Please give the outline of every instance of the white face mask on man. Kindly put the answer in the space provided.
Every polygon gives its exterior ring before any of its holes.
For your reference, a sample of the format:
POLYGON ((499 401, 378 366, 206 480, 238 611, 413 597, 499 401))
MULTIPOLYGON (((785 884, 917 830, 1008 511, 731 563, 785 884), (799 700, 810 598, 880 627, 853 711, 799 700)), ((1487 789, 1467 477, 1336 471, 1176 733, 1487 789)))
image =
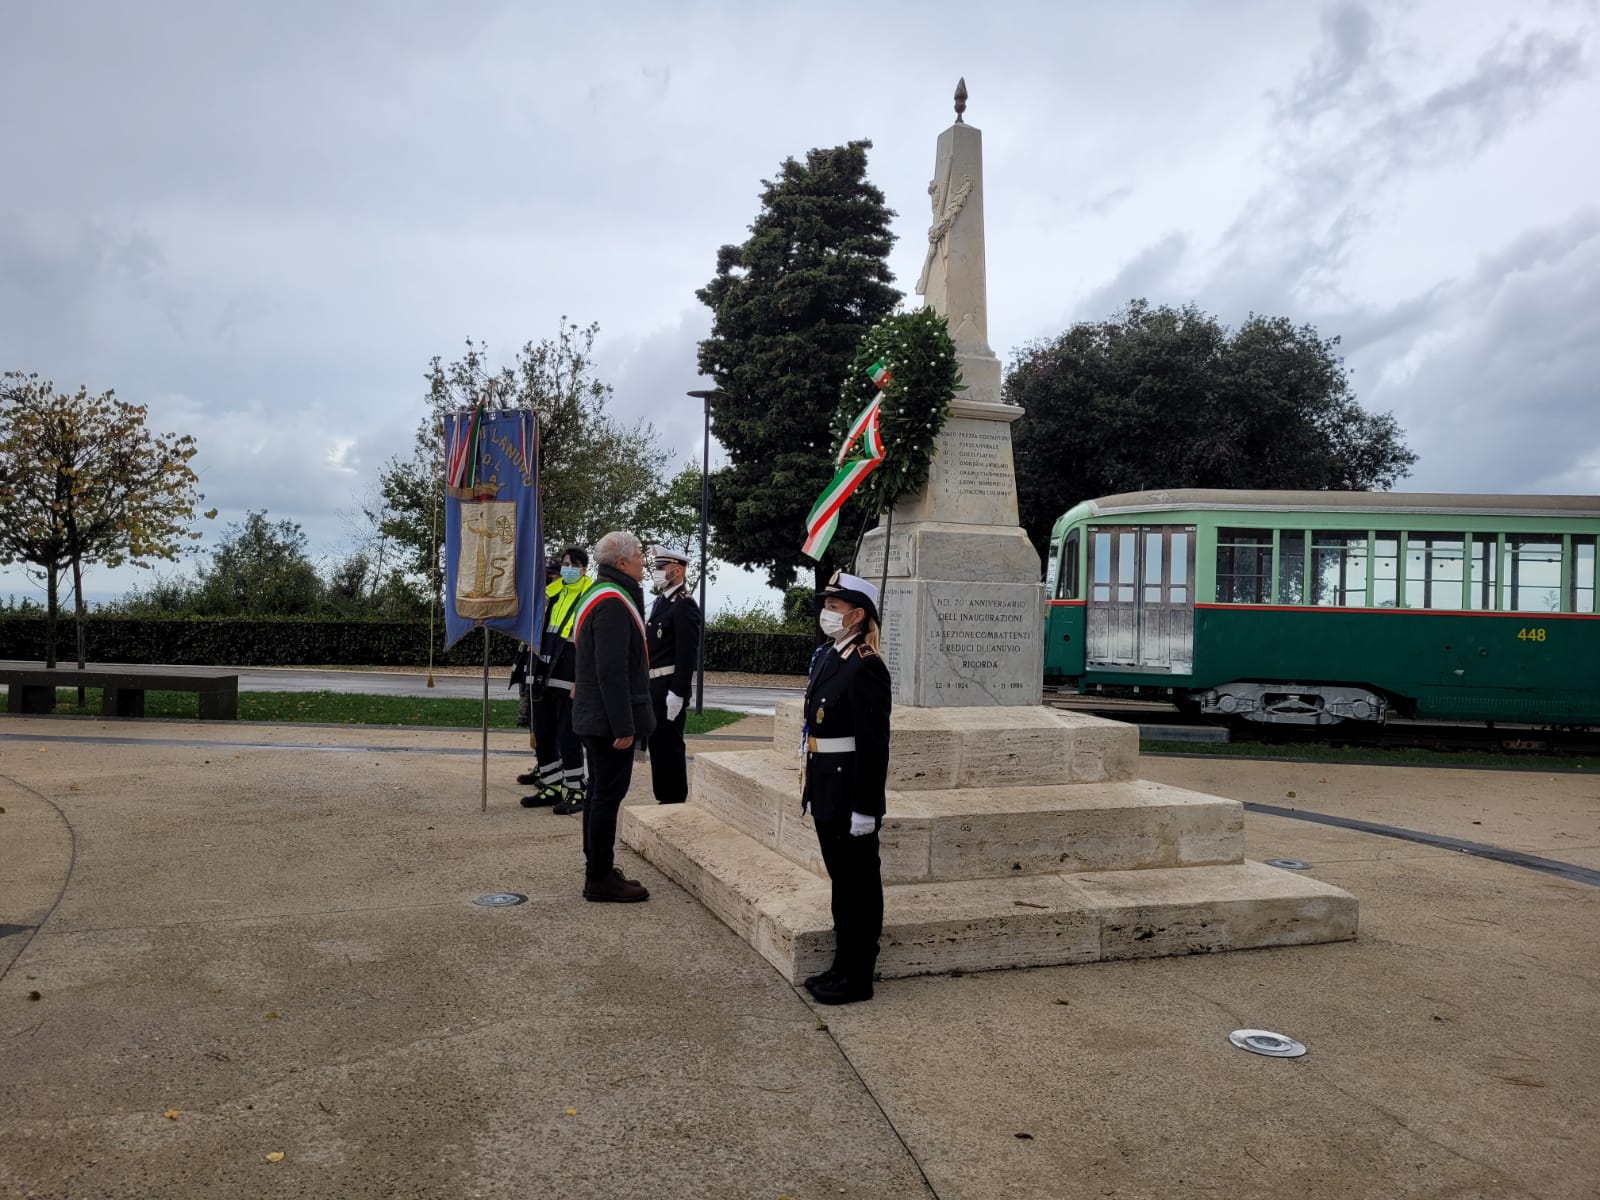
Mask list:
POLYGON ((666 573, 665 569, 659 568, 654 568, 651 573, 652 587, 657 592, 664 592, 668 586, 666 573))

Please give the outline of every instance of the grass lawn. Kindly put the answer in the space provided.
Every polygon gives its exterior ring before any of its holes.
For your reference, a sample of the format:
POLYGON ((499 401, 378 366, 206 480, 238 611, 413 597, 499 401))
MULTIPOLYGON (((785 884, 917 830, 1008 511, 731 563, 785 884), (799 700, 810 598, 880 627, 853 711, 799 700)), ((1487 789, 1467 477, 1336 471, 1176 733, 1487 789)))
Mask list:
MULTIPOLYGON (((482 702, 472 699, 396 697, 325 692, 239 692, 238 719, 263 722, 403 726, 482 727, 482 702)), ((199 708, 194 693, 151 691, 146 693, 146 717, 195 719, 199 708)), ((56 689, 57 715, 100 716, 101 690, 89 687, 82 708, 76 704, 77 689, 56 689)), ((686 731, 689 736, 705 733, 740 720, 743 714, 709 708, 699 715, 689 711, 686 731)), ((493 729, 516 729, 517 704, 516 700, 490 700, 489 723, 493 729)))
POLYGON ((1565 755, 1558 753, 1463 751, 1439 751, 1417 748, 1401 748, 1330 746, 1301 742, 1271 744, 1254 742, 1194 743, 1145 740, 1141 742, 1141 752, 1156 755, 1200 755, 1243 758, 1263 757, 1292 761, 1341 763, 1388 766, 1416 766, 1481 768, 1486 767, 1519 770, 1600 771, 1600 761, 1592 756, 1565 755))

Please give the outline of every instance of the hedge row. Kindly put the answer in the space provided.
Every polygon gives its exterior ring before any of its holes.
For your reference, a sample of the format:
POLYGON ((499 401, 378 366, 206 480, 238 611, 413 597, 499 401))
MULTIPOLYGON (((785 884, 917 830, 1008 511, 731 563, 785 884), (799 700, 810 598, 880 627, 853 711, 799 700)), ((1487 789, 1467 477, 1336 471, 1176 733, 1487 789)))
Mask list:
MULTIPOLYGON (((95 662, 235 666, 421 666, 428 661, 429 626, 424 622, 315 620, 309 619, 244 620, 225 618, 152 619, 90 616, 85 621, 86 657, 95 662)), ((707 634, 706 669, 764 674, 805 674, 814 642, 808 635, 712 631, 707 634)), ((45 655, 45 622, 42 618, 0 617, 0 659, 44 661, 45 655)), ((448 654, 441 652, 442 628, 436 629, 435 664, 469 666, 482 663, 482 636, 465 636, 448 654)), ((75 629, 69 618, 58 626, 57 657, 63 662, 76 660, 75 629)), ((516 643, 502 634, 491 633, 490 661, 503 666, 511 662, 516 643)))

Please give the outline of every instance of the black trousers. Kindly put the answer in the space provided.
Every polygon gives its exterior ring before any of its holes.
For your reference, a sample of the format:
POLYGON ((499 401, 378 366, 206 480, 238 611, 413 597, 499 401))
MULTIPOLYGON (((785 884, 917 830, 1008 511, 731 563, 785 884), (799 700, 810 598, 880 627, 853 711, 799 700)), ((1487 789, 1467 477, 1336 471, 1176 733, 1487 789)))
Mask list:
POLYGON ((659 804, 683 803, 688 797, 688 786, 684 735, 689 705, 688 697, 676 721, 667 721, 666 697, 671 681, 669 676, 650 681, 650 694, 655 717, 655 728, 648 743, 653 793, 659 804))
POLYGON ((814 820, 821 851, 832 885, 831 902, 836 944, 834 967, 849 977, 871 980, 875 968, 883 922, 883 899, 877 827, 870 835, 852 836, 849 831, 851 818, 850 813, 826 821, 814 820))
POLYGON ((574 789, 581 787, 584 763, 582 742, 572 729, 572 692, 549 686, 542 697, 532 708, 533 732, 541 785, 561 784, 574 789))
POLYGON ((614 867, 614 849, 619 809, 631 783, 635 747, 619 750, 614 748, 610 737, 583 736, 582 741, 589 774, 583 814, 583 845, 586 862, 586 878, 596 880, 607 876, 614 867))

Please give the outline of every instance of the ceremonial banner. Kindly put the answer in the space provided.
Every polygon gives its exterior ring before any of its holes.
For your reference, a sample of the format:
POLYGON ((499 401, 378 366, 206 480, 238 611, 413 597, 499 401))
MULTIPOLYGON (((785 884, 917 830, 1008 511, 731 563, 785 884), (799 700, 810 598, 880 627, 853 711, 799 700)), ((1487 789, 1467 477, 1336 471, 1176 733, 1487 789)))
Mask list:
POLYGON ((487 411, 481 406, 451 414, 446 420, 445 541, 445 649, 474 628, 485 627, 505 632, 523 642, 536 645, 543 617, 544 583, 542 532, 539 507, 537 417, 529 411, 487 411))

